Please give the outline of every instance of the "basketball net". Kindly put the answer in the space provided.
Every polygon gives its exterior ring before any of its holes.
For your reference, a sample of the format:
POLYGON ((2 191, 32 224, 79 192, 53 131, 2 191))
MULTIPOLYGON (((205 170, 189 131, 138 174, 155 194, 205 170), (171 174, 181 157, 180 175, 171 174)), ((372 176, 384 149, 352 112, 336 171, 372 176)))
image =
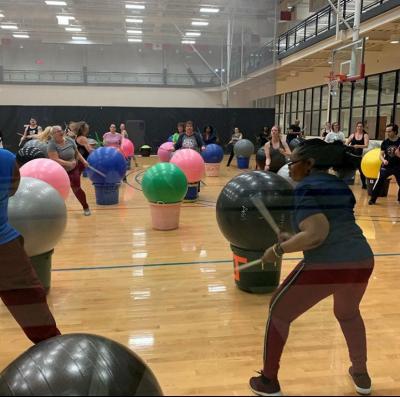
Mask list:
POLYGON ((346 80, 346 75, 344 74, 336 74, 332 71, 331 71, 329 76, 327 76, 327 81, 329 89, 330 96, 337 96, 339 91, 339 84, 343 84, 346 80))

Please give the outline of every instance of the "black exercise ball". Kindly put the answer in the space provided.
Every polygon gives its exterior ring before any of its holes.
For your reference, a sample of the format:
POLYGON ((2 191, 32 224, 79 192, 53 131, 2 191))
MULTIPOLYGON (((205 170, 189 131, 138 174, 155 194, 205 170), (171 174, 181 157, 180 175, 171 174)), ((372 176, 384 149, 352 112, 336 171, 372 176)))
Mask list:
POLYGON ((281 231, 292 232, 291 215, 294 201, 293 188, 284 178, 271 172, 253 171, 238 176, 229 181, 220 194, 216 206, 216 215, 220 230, 228 241, 235 246, 243 249, 254 250, 263 250, 277 242, 277 237, 269 225, 264 219, 250 199, 254 194, 261 193, 262 199, 281 231))
POLYGON ((264 147, 262 147, 257 151, 256 156, 256 163, 258 168, 262 170, 264 170, 266 161, 266 157, 264 147))
POLYGON ((292 151, 297 147, 303 142, 305 141, 305 139, 300 137, 296 138, 294 138, 294 139, 290 141, 289 146, 290 150, 292 151))
POLYGON ((25 146, 19 150, 16 155, 16 159, 20 165, 23 165, 32 160, 40 158, 45 158, 46 156, 44 152, 38 147, 34 146, 25 146))
POLYGON ((30 348, 7 367, 0 375, 0 396, 36 396, 41 395, 54 396, 58 395, 65 396, 69 395, 80 396, 162 396, 162 391, 153 373, 140 357, 130 350, 119 343, 100 336, 85 334, 70 334, 49 339, 30 348))

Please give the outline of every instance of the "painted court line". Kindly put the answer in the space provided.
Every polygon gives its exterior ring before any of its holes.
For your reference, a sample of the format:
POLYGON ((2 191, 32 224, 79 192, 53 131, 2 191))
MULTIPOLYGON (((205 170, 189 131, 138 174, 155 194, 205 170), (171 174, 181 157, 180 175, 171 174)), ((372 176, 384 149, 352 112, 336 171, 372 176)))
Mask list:
MULTIPOLYGON (((133 268, 156 267, 181 266, 203 265, 212 264, 223 264, 232 263, 232 259, 228 260, 202 261, 182 262, 160 263, 155 264, 127 265, 98 266, 90 267, 64 268, 56 269, 52 269, 52 272, 62 272, 85 271, 103 270, 126 269, 133 268)), ((387 257, 400 256, 400 253, 379 253, 373 255, 376 257, 387 257)), ((283 258, 283 261, 289 261, 302 260, 302 257, 291 257, 287 258, 283 258)))

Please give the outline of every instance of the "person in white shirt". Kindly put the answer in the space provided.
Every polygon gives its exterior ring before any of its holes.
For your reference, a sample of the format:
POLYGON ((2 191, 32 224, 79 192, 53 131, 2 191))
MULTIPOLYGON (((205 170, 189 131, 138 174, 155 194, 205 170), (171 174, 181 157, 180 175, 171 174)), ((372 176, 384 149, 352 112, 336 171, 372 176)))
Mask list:
POLYGON ((345 142, 345 137, 343 132, 341 131, 340 130, 340 126, 338 122, 334 122, 332 125, 332 131, 329 132, 325 138, 325 142, 330 143, 337 141, 342 141, 344 144, 345 142))

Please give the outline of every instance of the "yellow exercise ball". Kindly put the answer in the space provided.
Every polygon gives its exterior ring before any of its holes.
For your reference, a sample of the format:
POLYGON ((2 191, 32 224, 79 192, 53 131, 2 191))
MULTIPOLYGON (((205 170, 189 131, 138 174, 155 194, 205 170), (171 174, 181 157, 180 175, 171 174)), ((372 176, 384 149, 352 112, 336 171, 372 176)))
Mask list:
POLYGON ((362 171, 364 175, 368 178, 373 179, 377 179, 378 177, 382 162, 381 163, 380 155, 381 149, 379 148, 375 148, 366 153, 362 159, 361 166, 362 171))

